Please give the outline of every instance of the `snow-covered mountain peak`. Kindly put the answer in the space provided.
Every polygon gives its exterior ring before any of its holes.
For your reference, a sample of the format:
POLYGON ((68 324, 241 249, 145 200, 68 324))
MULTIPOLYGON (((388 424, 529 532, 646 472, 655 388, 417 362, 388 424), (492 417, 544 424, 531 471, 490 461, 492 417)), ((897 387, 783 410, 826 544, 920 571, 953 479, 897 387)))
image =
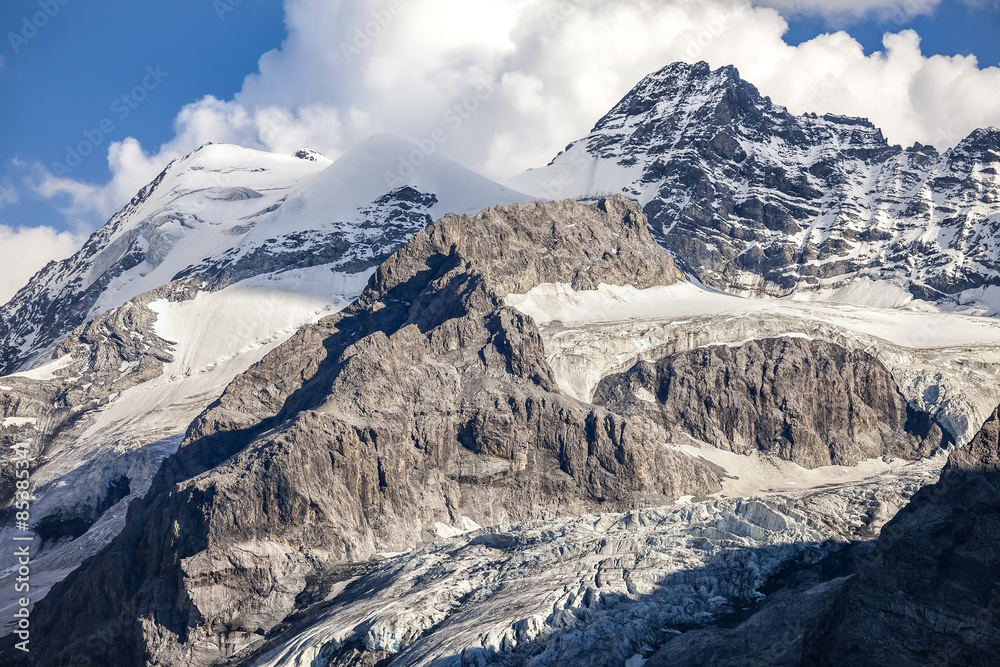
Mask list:
POLYGON ((955 148, 949 151, 950 158, 949 162, 954 163, 972 161, 984 165, 994 164, 1000 161, 1000 128, 994 127, 988 127, 975 130, 958 144, 955 148))
POLYGON ((507 182, 511 187, 540 197, 590 199, 621 192, 639 202, 650 221, 652 234, 686 271, 712 287, 747 295, 836 294, 860 277, 862 284, 888 282, 920 299, 996 313, 1000 303, 1000 244, 1000 186, 994 165, 1000 156, 1000 134, 994 127, 975 131, 955 148, 940 154, 933 148, 917 144, 906 150, 888 143, 881 131, 866 119, 808 113, 796 116, 764 97, 731 66, 713 70, 706 64, 674 63, 645 78, 604 117, 589 135, 571 144, 545 168, 526 171, 507 182))
POLYGON ((70 258, 46 267, 0 311, 0 374, 26 368, 45 358, 59 339, 90 318, 176 280, 185 280, 195 289, 216 290, 258 275, 330 264, 333 271, 350 274, 371 270, 411 235, 445 213, 472 213, 489 206, 525 201, 532 198, 495 183, 435 153, 437 146, 387 134, 370 138, 334 162, 306 148, 291 154, 277 154, 225 144, 208 144, 170 164, 70 258))
POLYGON ((297 196, 304 201, 303 212, 315 211, 326 216, 356 217, 359 211, 386 195, 407 188, 423 193, 433 193, 440 204, 432 206, 428 212, 434 218, 447 213, 475 213, 483 207, 483 202, 493 202, 498 205, 529 201, 532 197, 498 184, 438 154, 434 142, 422 143, 399 135, 384 133, 369 137, 342 156, 324 171, 297 196))

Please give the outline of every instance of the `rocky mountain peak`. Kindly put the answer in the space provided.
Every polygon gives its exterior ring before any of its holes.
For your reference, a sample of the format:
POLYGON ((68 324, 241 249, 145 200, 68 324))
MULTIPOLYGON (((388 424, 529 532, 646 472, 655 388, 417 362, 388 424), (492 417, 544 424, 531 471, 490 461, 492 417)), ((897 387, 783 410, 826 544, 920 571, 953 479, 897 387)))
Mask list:
POLYGON ((953 161, 957 159, 968 160, 982 165, 1000 163, 1000 128, 990 127, 973 130, 971 134, 960 142, 950 153, 953 161))
POLYGON ((488 205, 531 200, 530 196, 514 192, 440 156, 430 156, 417 168, 405 162, 416 147, 410 139, 384 135, 371 138, 334 162, 314 151, 278 154, 224 144, 208 144, 171 163, 71 257, 43 268, 10 302, 0 307, 0 374, 17 371, 47 359, 57 342, 86 320, 174 280, 186 280, 199 289, 218 290, 255 275, 336 264, 335 271, 351 274, 372 270, 405 240, 446 212, 475 212, 488 205), (386 177, 394 173, 394 184, 386 177))
MULTIPOLYGON (((706 284, 743 295, 782 296, 805 291, 838 292, 857 280, 893 283, 902 295, 966 306, 972 290, 1000 284, 996 267, 1000 254, 995 235, 1000 200, 994 165, 1000 157, 997 129, 977 130, 955 148, 940 156, 933 148, 917 144, 906 151, 888 142, 881 130, 865 119, 828 114, 793 115, 743 80, 733 66, 713 70, 706 64, 674 63, 646 77, 605 116, 588 136, 571 144, 544 169, 530 170, 510 180, 511 187, 540 196, 592 199, 620 191, 639 202, 650 221, 654 238, 677 259, 680 266, 706 284), (925 257, 914 266, 910 257, 925 257)), ((994 308, 991 298, 983 297, 983 308, 994 308)))

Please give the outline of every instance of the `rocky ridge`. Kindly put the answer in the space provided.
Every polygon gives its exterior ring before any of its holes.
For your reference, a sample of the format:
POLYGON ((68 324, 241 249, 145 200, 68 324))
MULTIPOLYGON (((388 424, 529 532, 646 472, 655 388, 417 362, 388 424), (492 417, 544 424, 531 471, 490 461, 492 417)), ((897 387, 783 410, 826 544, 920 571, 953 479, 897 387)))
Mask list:
POLYGON ((793 115, 761 94, 730 65, 713 71, 703 62, 695 64, 675 63, 645 78, 600 121, 588 136, 571 144, 545 168, 530 170, 510 180, 511 186, 540 196, 586 199, 619 191, 639 201, 650 220, 654 238, 677 259, 681 267, 707 285, 741 294, 778 296, 819 291, 832 295, 862 276, 896 286, 900 302, 912 298, 995 311, 1000 257, 997 232, 1000 228, 1000 129, 978 129, 954 148, 940 154, 932 147, 918 144, 906 150, 888 144, 880 131, 866 120, 829 115, 793 115))
POLYGON ((437 524, 498 523, 662 503, 680 495, 710 492, 719 485, 710 467, 662 447, 662 435, 635 431, 625 419, 558 395, 531 321, 503 305, 500 294, 557 278, 588 288, 607 281, 665 285, 683 277, 650 239, 643 214, 621 197, 587 207, 570 202, 488 209, 475 218, 448 216, 419 234, 377 270, 363 296, 345 311, 303 330, 230 385, 219 401, 194 423, 177 454, 169 460, 116 543, 53 591, 47 628, 76 628, 66 651, 81 652, 83 639, 108 634, 115 651, 126 645, 133 659, 206 664, 256 641, 290 613, 309 579, 339 564, 368 560, 378 552, 406 550, 434 532, 437 524))
POLYGON ((608 375, 598 386, 593 401, 622 416, 641 416, 663 427, 675 442, 686 436, 741 455, 760 450, 809 468, 832 465, 854 465, 863 460, 882 457, 916 460, 929 456, 936 448, 949 446, 953 440, 929 416, 910 407, 889 371, 876 358, 826 342, 797 338, 755 340, 736 347, 716 346, 691 350, 653 363, 641 361, 624 373, 608 375))

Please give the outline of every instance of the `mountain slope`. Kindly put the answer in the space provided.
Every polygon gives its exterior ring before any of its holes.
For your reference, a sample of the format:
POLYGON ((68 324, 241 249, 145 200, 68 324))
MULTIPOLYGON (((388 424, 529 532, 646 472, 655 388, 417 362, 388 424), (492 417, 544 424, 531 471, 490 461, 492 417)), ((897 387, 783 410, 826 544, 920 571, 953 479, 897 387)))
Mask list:
POLYGON ((582 288, 627 281, 644 286, 672 283, 682 277, 650 239, 643 214, 620 197, 587 207, 570 202, 488 209, 474 218, 449 215, 419 234, 381 266, 363 296, 345 311, 304 329, 231 384, 219 401, 193 424, 183 445, 164 467, 148 496, 134 506, 130 523, 113 545, 52 592, 53 603, 39 607, 40 637, 71 628, 71 640, 42 659, 58 662, 58 653, 88 651, 98 662, 123 646, 129 660, 203 665, 255 642, 291 613, 310 581, 324 581, 345 564, 368 560, 378 552, 404 550, 435 534, 437 524, 495 523, 644 505, 717 489, 718 482, 708 466, 660 446, 657 433, 634 430, 627 421, 559 394, 531 320, 503 305, 503 294, 553 280, 571 281, 582 288), (148 618, 157 624, 151 634, 133 619, 148 618))
MULTIPOLYGON (((4 310, 3 327, 14 363, 28 366, 43 354, 55 354, 52 361, 0 379, 0 440, 6 461, 15 442, 29 442, 35 493, 31 528, 37 540, 33 563, 36 600, 52 583, 108 542, 122 528, 128 503, 145 493, 161 461, 175 450, 191 420, 222 393, 226 385, 303 326, 342 308, 362 291, 376 265, 443 211, 466 211, 525 198, 444 159, 429 159, 405 181, 389 184, 385 177, 413 147, 406 139, 378 135, 333 163, 309 152, 284 157, 228 146, 207 146, 172 165, 68 261, 46 268, 4 310)), ((17 563, 12 551, 0 554, 0 583, 16 578, 17 563)), ((4 465, 0 477, 0 496, 6 504, 14 492, 13 466, 4 465)), ((17 599, 11 583, 0 596, 0 609, 17 599)), ((0 527, 0 535, 10 538, 16 528, 12 518, 0 527)))
POLYGON ((386 174, 397 168, 398 157, 414 150, 411 141, 383 134, 367 140, 334 163, 308 150, 287 157, 226 145, 208 145, 172 163, 89 240, 79 252, 64 261, 48 265, 0 310, 0 375, 30 367, 52 352, 53 344, 88 319, 146 292, 182 278, 197 289, 218 290, 239 280, 265 273, 332 263, 342 273, 357 273, 375 266, 408 237, 448 211, 471 212, 492 204, 505 204, 530 199, 437 156, 430 156, 410 178, 387 182, 386 174))
MULTIPOLYGON (((587 206, 570 201, 491 208, 474 217, 448 215, 421 232, 380 266, 362 296, 348 308, 300 331, 240 377, 191 426, 181 447, 163 466, 148 495, 133 505, 127 526, 110 546, 67 578, 36 609, 38 637, 69 636, 65 643, 46 642, 39 664, 58 664, 70 656, 168 664, 208 664, 234 656, 241 660, 288 638, 284 633, 318 614, 352 576, 366 572, 387 552, 398 553, 469 529, 668 505, 677 498, 718 493, 729 474, 708 455, 672 444, 664 428, 569 396, 560 390, 535 321, 508 305, 508 297, 558 282, 588 294, 617 283, 639 291, 673 287, 684 277, 648 234, 648 222, 635 205, 618 195, 587 206)), ((868 493, 849 490, 828 502, 849 504, 847 524, 834 528, 820 520, 782 533, 780 520, 758 506, 702 507, 716 517, 709 522, 768 544, 807 534, 817 541, 846 539, 878 521, 868 493)), ((416 638, 404 619, 384 619, 406 636, 386 635, 371 645, 392 653, 416 638)), ((880 372, 856 362, 829 365, 829 383, 880 372)), ((732 604, 743 604, 760 580, 734 584, 732 604)), ((795 546, 768 560, 767 572, 805 553, 795 546)), ((882 497, 894 507, 912 486, 907 481, 882 497)), ((693 529, 723 540, 722 560, 734 558, 726 538, 707 526, 693 529)), ((891 421, 899 416, 871 410, 862 419, 891 421)), ((347 616, 364 611, 351 605, 362 600, 353 593, 344 603, 347 616)), ((827 545, 809 552, 819 559, 841 547, 827 545)), ((446 633, 440 636, 448 648, 457 640, 446 633)), ((315 655, 313 646, 295 658, 315 655)))
POLYGON ((853 664, 860 665, 995 665, 1000 638, 1000 429, 1000 412, 995 412, 968 446, 953 451, 938 483, 922 490, 882 531, 874 555, 860 565, 858 574, 807 637, 804 664, 813 665, 853 664))
MULTIPOLYGON (((861 276, 896 286, 879 288, 900 304, 913 297, 955 305, 966 304, 995 312, 1000 281, 1000 129, 976 130, 956 147, 939 155, 933 148, 918 145, 906 150, 888 145, 880 131, 865 120, 835 116, 793 115, 761 95, 730 66, 711 71, 707 64, 672 64, 644 79, 584 138, 571 144, 545 168, 530 170, 510 180, 510 186, 542 197, 587 199, 620 191, 639 201, 650 220, 654 237, 686 270, 707 285, 741 294, 834 293, 861 276)), ((862 289, 860 294, 840 293, 842 300, 872 299, 872 289, 862 289)))

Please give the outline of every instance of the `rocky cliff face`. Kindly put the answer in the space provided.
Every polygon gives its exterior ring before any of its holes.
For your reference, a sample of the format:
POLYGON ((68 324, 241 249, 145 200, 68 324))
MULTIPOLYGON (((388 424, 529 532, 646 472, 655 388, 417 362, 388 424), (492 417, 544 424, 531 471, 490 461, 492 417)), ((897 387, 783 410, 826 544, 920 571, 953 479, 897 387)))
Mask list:
POLYGON ((1000 635, 1000 412, 995 412, 969 446, 954 450, 938 482, 922 490, 882 531, 873 557, 861 564, 858 574, 807 636, 803 663, 810 665, 989 665, 996 664, 1000 635))
POLYGON ((932 147, 917 145, 905 150, 887 144, 881 132, 866 120, 835 116, 793 115, 763 96, 731 66, 712 71, 706 63, 675 63, 645 78, 584 138, 572 144, 543 169, 530 170, 511 180, 512 187, 541 196, 587 198, 620 191, 639 201, 650 220, 655 239, 678 259, 681 267, 709 285, 743 294, 783 295, 798 291, 837 290, 860 276, 891 282, 919 298, 952 303, 980 303, 990 311, 995 286, 1000 284, 998 232, 1000 225, 1000 129, 980 129, 941 155, 932 147))
POLYGON ((809 468, 828 465, 853 465, 862 460, 885 456, 912 459, 923 458, 952 440, 928 415, 909 407, 888 370, 876 359, 860 351, 850 351, 831 343, 800 338, 760 339, 736 347, 722 346, 695 349, 653 363, 641 361, 625 373, 610 375, 599 384, 593 401, 627 417, 642 416, 663 427, 677 442, 687 436, 736 453, 767 452, 809 468))
POLYGON ((67 642, 47 642, 40 662, 56 664, 72 655, 108 661, 120 650, 132 660, 203 665, 255 643, 292 612, 309 582, 380 552, 405 550, 432 535, 439 524, 500 523, 664 503, 680 495, 705 494, 719 488, 716 476, 707 465, 663 447, 663 432, 635 429, 625 418, 559 395, 532 320, 503 305, 503 294, 527 290, 542 282, 567 282, 584 289, 604 284, 666 285, 682 277, 650 238, 642 212, 619 196, 590 206, 567 202, 488 209, 475 218, 448 216, 421 233, 379 268, 362 297, 344 312, 306 328, 229 386, 222 398, 194 423, 178 453, 166 462, 148 497, 132 509, 129 523, 114 544, 55 589, 39 606, 39 636, 70 636, 67 642))

